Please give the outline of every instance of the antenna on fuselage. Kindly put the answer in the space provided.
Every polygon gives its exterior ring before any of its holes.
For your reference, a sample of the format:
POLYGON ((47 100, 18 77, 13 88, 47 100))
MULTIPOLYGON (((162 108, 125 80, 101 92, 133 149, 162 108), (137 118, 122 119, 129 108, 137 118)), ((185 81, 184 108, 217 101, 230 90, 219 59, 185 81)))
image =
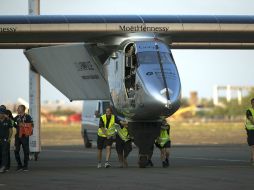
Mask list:
POLYGON ((166 79, 165 76, 163 65, 160 54, 158 43, 156 42, 156 38, 155 40, 155 46, 159 61, 159 63, 161 71, 163 81, 166 92, 167 104, 166 106, 169 107, 170 98, 169 93, 169 92, 166 79))

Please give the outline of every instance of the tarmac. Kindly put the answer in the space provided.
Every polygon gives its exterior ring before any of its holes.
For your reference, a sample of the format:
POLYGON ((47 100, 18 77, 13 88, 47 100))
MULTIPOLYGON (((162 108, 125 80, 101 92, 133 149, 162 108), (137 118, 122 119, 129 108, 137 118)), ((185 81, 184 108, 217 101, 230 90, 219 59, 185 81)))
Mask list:
POLYGON ((248 145, 222 145, 190 146, 178 145, 171 148, 170 168, 162 168, 158 149, 156 147, 152 159, 154 163, 154 168, 138 168, 137 161, 137 148, 133 149, 128 158, 129 164, 129 168, 119 168, 115 149, 112 150, 111 160, 112 168, 103 168, 97 169, 97 148, 86 149, 82 146, 60 146, 44 147, 39 156, 39 161, 29 161, 29 172, 22 171, 16 172, 15 170, 16 164, 14 160, 14 156, 12 153, 12 166, 10 171, 0 175, 0 189, 6 190, 10 189, 27 190, 48 190, 52 189, 57 190, 95 189, 112 190, 116 189, 119 190, 136 189, 141 190, 146 189, 150 190, 159 189, 207 189, 205 190, 214 189, 241 189, 243 190, 254 189, 254 166, 251 166, 249 161, 250 155, 248 145))

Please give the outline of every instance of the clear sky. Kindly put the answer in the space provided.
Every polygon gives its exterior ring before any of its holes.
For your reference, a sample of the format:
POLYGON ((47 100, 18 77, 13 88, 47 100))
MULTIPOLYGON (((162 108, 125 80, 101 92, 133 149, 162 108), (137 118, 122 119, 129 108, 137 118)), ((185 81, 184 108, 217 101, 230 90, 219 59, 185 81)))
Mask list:
MULTIPOLYGON (((232 14, 237 15, 254 15, 254 0, 155 0, 99 0, 41 0, 41 14, 71 14, 75 15, 88 14, 176 14, 180 15, 187 14, 200 15, 198 14, 215 15, 228 15, 232 14)), ((189 96, 189 91, 198 91, 199 97, 212 97, 212 88, 214 84, 223 85, 241 85, 254 86, 254 50, 173 50, 173 54, 180 74, 182 85, 182 92, 184 97, 189 96)), ((11 102, 17 100, 18 96, 28 100, 28 62, 23 54, 23 50, 0 50, 0 79, 1 83, 0 92, 0 104, 4 102, 11 102)), ((0 0, 0 15, 23 15, 28 13, 28 0, 0 0)), ((42 101, 47 100, 67 100, 67 98, 63 95, 50 84, 46 80, 42 79, 41 88, 42 101)))

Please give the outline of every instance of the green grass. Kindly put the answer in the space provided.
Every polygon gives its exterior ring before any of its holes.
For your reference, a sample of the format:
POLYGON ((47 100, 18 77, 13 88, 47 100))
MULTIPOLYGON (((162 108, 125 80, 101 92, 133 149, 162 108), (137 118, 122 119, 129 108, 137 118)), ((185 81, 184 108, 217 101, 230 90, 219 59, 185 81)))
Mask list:
MULTIPOLYGON (((244 128, 243 123, 228 123, 220 122, 198 123, 174 122, 171 122, 171 139, 173 144, 246 144, 246 132, 244 128)), ((53 145, 82 145, 83 142, 80 131, 80 125, 73 125, 51 124, 44 124, 41 129, 42 145, 46 146, 53 145)))

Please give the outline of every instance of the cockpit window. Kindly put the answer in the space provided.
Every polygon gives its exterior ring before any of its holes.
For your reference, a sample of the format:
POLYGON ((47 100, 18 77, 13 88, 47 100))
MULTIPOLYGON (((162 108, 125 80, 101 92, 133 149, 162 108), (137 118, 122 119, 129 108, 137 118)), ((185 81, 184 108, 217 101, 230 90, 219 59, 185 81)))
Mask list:
POLYGON ((162 52, 162 54, 160 51, 160 57, 161 61, 163 64, 172 63, 172 60, 169 53, 162 52))
MULTIPOLYGON (((159 57, 157 52, 141 52, 137 54, 138 64, 158 64, 159 62, 159 57)), ((160 59, 162 63, 163 64, 172 63, 171 57, 170 57, 169 53, 162 52, 158 53, 160 54, 160 59)))
POLYGON ((158 63, 158 57, 157 52, 141 52, 137 54, 138 62, 140 64, 154 64, 158 63))

